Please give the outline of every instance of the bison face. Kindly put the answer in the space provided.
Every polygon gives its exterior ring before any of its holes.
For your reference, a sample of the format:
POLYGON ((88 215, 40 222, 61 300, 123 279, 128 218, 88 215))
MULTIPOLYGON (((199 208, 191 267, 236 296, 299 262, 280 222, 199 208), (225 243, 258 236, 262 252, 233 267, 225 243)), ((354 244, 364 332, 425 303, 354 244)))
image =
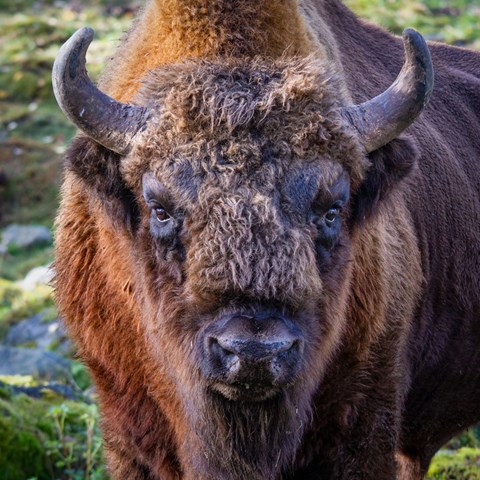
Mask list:
POLYGON ((351 255, 350 189, 356 190, 369 163, 355 135, 336 112, 335 77, 314 62, 271 64, 264 63, 224 65, 200 62, 153 72, 137 99, 138 103, 161 105, 120 165, 122 177, 137 198, 140 220, 133 246, 138 267, 135 293, 141 300, 149 343, 159 370, 173 382, 193 433, 201 446, 210 461, 219 461, 216 470, 238 471, 239 479, 247 473, 269 479, 268 467, 280 469, 295 451, 308 418, 311 396, 319 384, 344 328, 351 255), (230 461, 213 454, 229 442, 230 461))
MULTIPOLYGON (((309 417, 312 394, 318 389, 346 328, 355 239, 360 223, 373 213, 373 207, 412 166, 415 154, 406 142, 398 141, 377 149, 394 138, 418 113, 425 97, 414 91, 405 107, 400 98, 406 90, 401 82, 394 84, 391 96, 344 111, 341 85, 334 72, 313 58, 299 61, 193 61, 152 71, 135 99, 136 107, 118 104, 95 92, 84 75, 73 81, 86 106, 95 94, 104 105, 99 120, 95 109, 78 112, 65 93, 69 79, 57 80, 57 95, 66 113, 91 137, 96 138, 103 146, 84 140, 82 155, 70 156, 70 169, 83 180, 115 225, 122 224, 130 258, 132 298, 141 315, 148 348, 150 392, 179 435, 187 440, 178 445, 183 467, 202 478, 276 478, 294 456, 309 417), (380 129, 379 104, 394 106, 393 120, 380 129), (110 116, 116 117, 114 129, 104 127, 110 116), (119 222, 119 211, 128 222, 119 222)), ((68 46, 62 76, 71 76, 79 50, 86 51, 87 31, 72 50, 68 46)), ((428 91, 432 85, 410 66, 404 73, 428 91)))

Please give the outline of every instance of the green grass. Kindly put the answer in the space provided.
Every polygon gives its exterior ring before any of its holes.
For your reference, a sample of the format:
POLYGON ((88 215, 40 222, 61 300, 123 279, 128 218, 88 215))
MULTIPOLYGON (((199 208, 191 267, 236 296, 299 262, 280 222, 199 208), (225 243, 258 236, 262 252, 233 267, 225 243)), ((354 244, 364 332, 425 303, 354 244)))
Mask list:
POLYGON ((426 0, 422 1, 414 0, 345 0, 346 4, 362 17, 375 23, 379 24, 392 31, 399 34, 407 27, 412 27, 417 29, 428 39, 447 42, 455 45, 468 46, 475 48, 480 48, 480 3, 476 0, 426 0))
POLYGON ((54 100, 51 84, 51 72, 54 59, 60 46, 80 27, 88 25, 96 29, 96 38, 88 52, 88 72, 94 80, 98 78, 106 59, 112 54, 123 31, 127 29, 132 19, 132 12, 118 16, 122 6, 134 3, 129 1, 92 1, 77 3, 31 0, 10 1, 0 0, 0 178, 5 177, 7 181, 0 184, 0 228, 10 223, 34 223, 52 226, 54 215, 58 205, 58 192, 61 181, 61 170, 62 158, 65 148, 75 133, 75 129, 62 113, 54 100), (111 14, 109 9, 113 6, 118 9, 111 14))
POLYGON ((0 278, 0 340, 4 337, 10 326, 19 321, 34 315, 40 311, 54 308, 54 303, 51 288, 46 286, 39 286, 31 291, 24 291, 14 283, 0 278))
POLYGON ((428 472, 427 480, 480 480, 480 448, 463 447, 457 450, 442 450, 435 456, 428 472))
MULTIPOLYGON (((50 391, 45 391, 41 399, 31 398, 21 394, 12 394, 12 389, 6 383, 0 383, 0 464, 2 480, 24 480, 28 479, 45 480, 107 480, 101 459, 101 439, 98 427, 98 411, 96 405, 88 405, 81 402, 66 401, 50 391)), ((22 384, 12 379, 11 384, 22 384)), ((33 385, 30 378, 28 386, 33 385)))

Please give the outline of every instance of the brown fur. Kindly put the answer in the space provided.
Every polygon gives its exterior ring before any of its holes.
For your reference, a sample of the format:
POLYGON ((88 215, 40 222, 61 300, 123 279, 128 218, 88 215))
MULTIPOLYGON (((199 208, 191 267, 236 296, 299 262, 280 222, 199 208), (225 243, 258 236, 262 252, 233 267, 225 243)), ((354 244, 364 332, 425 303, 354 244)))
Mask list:
POLYGON ((238 0, 227 2, 221 0, 193 3, 187 0, 157 0, 148 2, 134 28, 124 39, 125 47, 118 52, 103 83, 111 95, 122 101, 129 101, 140 86, 139 81, 152 69, 161 64, 175 63, 186 58, 209 57, 220 55, 237 56, 250 56, 259 55, 275 58, 285 54, 304 56, 316 49, 322 50, 320 46, 313 43, 309 29, 304 19, 298 10, 298 0, 276 0, 266 3, 250 0, 238 0))
POLYGON ((480 418, 476 397, 480 384, 478 341, 479 190, 478 141, 480 102, 479 55, 439 45, 431 46, 437 74, 436 94, 420 122, 406 135, 365 158, 357 138, 334 111, 350 99, 366 100, 388 87, 401 66, 402 51, 400 39, 360 22, 337 1, 209 2, 151 0, 109 67, 101 85, 110 95, 154 108, 153 122, 137 137, 132 151, 125 159, 79 135, 69 150, 57 237, 57 297, 70 331, 94 377, 99 392, 108 465, 115 479, 309 479, 421 479, 433 454, 449 436, 480 418), (213 392, 201 373, 198 342, 204 329, 221 314, 236 309, 254 310, 261 304, 274 305, 291 315, 307 337, 304 364, 294 384, 268 403, 232 402, 213 392), (335 185, 346 171, 350 180, 350 200, 344 209, 338 243, 325 251, 315 227, 307 220, 312 203, 328 210, 335 185), (149 210, 142 196, 142 175, 150 171, 162 185, 176 223, 176 235, 168 241, 153 238, 149 210))

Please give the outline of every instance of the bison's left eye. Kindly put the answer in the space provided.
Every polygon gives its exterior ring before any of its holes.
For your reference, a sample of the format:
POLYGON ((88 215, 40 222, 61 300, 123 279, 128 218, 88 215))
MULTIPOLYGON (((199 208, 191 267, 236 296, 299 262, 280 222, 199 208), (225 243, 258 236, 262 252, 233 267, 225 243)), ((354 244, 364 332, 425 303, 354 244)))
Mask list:
POLYGON ((341 218, 342 205, 335 204, 326 211, 320 207, 320 208, 317 207, 312 209, 312 218, 313 222, 317 227, 320 231, 324 231, 326 235, 331 235, 333 233, 332 230, 336 230, 339 226, 341 218))
POLYGON ((317 245, 326 251, 330 251, 337 245, 341 227, 341 214, 343 205, 339 202, 337 202, 326 209, 320 205, 314 205, 311 214, 311 221, 316 227, 318 233, 317 240, 317 245))
POLYGON ((336 221, 339 216, 340 212, 340 207, 331 207, 325 215, 325 222, 326 226, 331 227, 335 225, 336 221))

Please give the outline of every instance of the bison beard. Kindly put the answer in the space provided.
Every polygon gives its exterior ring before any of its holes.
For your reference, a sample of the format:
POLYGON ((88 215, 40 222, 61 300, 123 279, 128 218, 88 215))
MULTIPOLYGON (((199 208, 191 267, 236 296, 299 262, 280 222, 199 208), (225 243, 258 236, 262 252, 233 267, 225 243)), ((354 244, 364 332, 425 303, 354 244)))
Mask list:
POLYGON ((187 445, 187 451, 190 451, 192 461, 202 463, 191 465, 202 479, 212 479, 227 478, 231 480, 264 480, 278 478, 285 466, 290 464, 302 438, 305 427, 310 420, 309 402, 305 395, 295 395, 290 391, 283 392, 274 398, 264 402, 241 402, 231 401, 208 389, 205 394, 200 396, 191 395, 188 407, 189 415, 198 439, 198 445, 187 445), (200 405, 192 403, 200 397, 200 405))

